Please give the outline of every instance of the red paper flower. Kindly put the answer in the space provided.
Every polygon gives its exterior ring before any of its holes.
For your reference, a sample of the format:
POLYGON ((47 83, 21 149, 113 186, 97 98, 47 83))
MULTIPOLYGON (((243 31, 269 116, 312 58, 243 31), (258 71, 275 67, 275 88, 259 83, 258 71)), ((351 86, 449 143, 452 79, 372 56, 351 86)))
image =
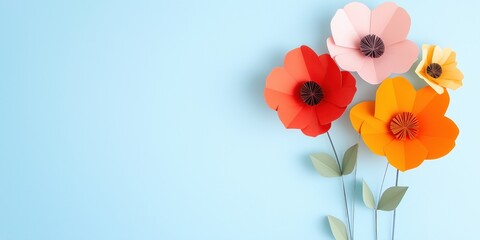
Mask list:
POLYGON ((302 46, 291 51, 286 56, 284 62, 285 67, 278 67, 272 70, 266 81, 266 87, 264 93, 266 101, 270 108, 278 111, 278 116, 286 128, 290 128, 301 129, 304 134, 310 136, 315 137, 328 131, 331 126, 331 122, 339 118, 344 112, 348 104, 351 102, 356 91, 356 83, 355 79, 349 72, 341 71, 328 53, 318 56, 313 50, 306 46, 302 46))

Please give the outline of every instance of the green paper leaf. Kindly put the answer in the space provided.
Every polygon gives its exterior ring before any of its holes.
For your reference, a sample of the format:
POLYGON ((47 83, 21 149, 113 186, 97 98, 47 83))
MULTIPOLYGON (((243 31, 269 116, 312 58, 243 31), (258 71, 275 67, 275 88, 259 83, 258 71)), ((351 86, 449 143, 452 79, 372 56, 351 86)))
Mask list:
POLYGON ((358 144, 355 144, 346 151, 343 158, 342 167, 342 175, 347 175, 351 173, 354 169, 356 165, 357 159, 358 148, 358 144))
POLYGON ((363 179, 362 194, 364 203, 368 208, 375 209, 376 207, 375 200, 372 192, 370 188, 367 183, 363 179))
POLYGON ((383 193, 379 202, 378 206, 378 210, 387 211, 391 211, 397 208, 397 207, 403 198, 408 188, 409 187, 390 187, 383 193))
POLYGON ((327 154, 323 153, 316 153, 318 154, 314 154, 310 155, 310 158, 314 166, 318 173, 325 177, 334 177, 341 176, 340 170, 337 163, 334 158, 327 154))
POLYGON ((344 223, 342 221, 335 217, 329 215, 328 218, 329 223, 331 231, 336 240, 348 240, 348 237, 346 227, 344 223))

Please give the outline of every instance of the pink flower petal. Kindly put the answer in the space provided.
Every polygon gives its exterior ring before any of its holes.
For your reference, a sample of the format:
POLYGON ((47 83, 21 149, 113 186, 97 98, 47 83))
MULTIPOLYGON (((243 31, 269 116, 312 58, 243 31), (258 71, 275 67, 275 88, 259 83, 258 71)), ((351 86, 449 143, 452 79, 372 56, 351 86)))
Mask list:
POLYGON ((411 23, 410 17, 406 11, 402 8, 391 2, 387 2, 382 4, 373 10, 371 16, 371 24, 370 33, 379 36, 384 42, 386 47, 401 41, 405 40, 409 31, 411 23))
POLYGON ((359 48, 359 45, 361 38, 368 34, 370 26, 370 9, 366 6, 360 3, 353 2, 347 5, 342 9, 337 10, 337 11, 331 22, 331 28, 332 34, 335 44, 345 47, 354 48, 359 48))
POLYGON ((394 73, 404 73, 408 71, 411 67, 418 59, 419 49, 417 45, 413 42, 409 40, 405 40, 386 47, 385 52, 381 57, 374 60, 376 69, 388 69, 389 72, 394 73))
POLYGON ((362 68, 358 71, 357 72, 362 79, 371 84, 378 84, 382 82, 383 80, 389 76, 391 72, 390 72, 385 68, 381 68, 377 69, 375 65, 375 59, 371 58, 367 58, 364 63, 362 68))
POLYGON ((364 63, 367 58, 357 49, 348 48, 339 46, 334 43, 332 38, 327 38, 327 46, 330 53, 332 57, 342 69, 349 71, 357 71, 361 69, 364 63))
POLYGON ((386 47, 385 52, 381 57, 372 59, 368 59, 365 63, 362 69, 358 72, 361 77, 366 81, 372 84, 379 84, 392 73, 403 73, 408 71, 418 58, 419 48, 413 42, 408 40, 403 41, 386 47))
MULTIPOLYGON (((369 34, 370 30, 371 12, 369 8, 365 5, 361 3, 357 2, 353 2, 346 5, 343 10, 345 11, 351 23, 354 27, 357 33, 360 38, 369 34)), ((359 42, 358 44, 357 42, 357 48, 358 46, 359 42)))

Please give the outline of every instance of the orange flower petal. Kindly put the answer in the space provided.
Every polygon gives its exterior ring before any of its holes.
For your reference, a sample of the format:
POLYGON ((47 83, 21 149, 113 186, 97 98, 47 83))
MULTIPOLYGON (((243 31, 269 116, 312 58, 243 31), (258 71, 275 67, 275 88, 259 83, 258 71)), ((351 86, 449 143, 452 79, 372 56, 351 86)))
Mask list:
POLYGON ((400 112, 409 112, 412 110, 415 98, 416 92, 412 85, 411 85, 407 79, 399 76, 400 77, 391 78, 384 81, 383 82, 378 89, 376 95, 375 113, 375 117, 386 122, 390 120, 394 115, 400 112))
POLYGON ((418 167, 425 159, 428 153, 428 149, 423 145, 421 141, 417 139, 412 140, 404 141, 395 140, 390 143, 384 148, 386 156, 390 164, 401 171, 404 171, 418 167))
POLYGON ((363 102, 356 105, 351 109, 350 114, 350 119, 353 127, 356 131, 360 133, 360 130, 363 123, 365 119, 372 118, 373 118, 375 106, 375 102, 371 101, 369 102, 363 102))
POLYGON ((313 121, 306 127, 302 129, 302 131, 305 135, 313 137, 315 137, 319 135, 327 132, 331 127, 331 123, 325 124, 327 125, 322 125, 317 121, 313 121))
POLYGON ((394 140, 393 136, 390 132, 386 123, 378 119, 372 117, 365 120, 360 129, 362 137, 365 143, 373 153, 380 155, 385 155, 384 147, 394 140))
POLYGON ((442 157, 449 153, 455 145, 455 141, 459 133, 459 129, 453 121, 446 117, 442 117, 433 119, 426 119, 427 115, 425 115, 424 118, 419 119, 421 122, 421 126, 418 138, 425 146, 428 150, 428 154, 427 159, 434 159, 442 157))
POLYGON ((428 124, 431 121, 435 122, 435 119, 439 117, 444 115, 448 107, 449 103, 449 95, 447 91, 442 94, 438 94, 433 88, 427 86, 417 91, 414 106, 412 112, 417 118, 421 119, 426 117, 425 123, 420 125, 428 124))

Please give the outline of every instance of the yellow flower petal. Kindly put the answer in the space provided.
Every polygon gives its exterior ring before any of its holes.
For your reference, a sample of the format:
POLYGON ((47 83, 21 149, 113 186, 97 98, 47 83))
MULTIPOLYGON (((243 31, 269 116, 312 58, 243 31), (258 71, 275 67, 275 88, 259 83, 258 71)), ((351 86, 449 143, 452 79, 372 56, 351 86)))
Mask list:
MULTIPOLYGON (((444 48, 443 51, 442 57, 439 59, 437 63, 441 65, 445 64, 446 62, 448 65, 447 61, 450 60, 451 60, 452 54, 453 53, 455 53, 451 50, 453 49, 448 48, 444 48)), ((455 60, 455 56, 453 56, 454 58, 455 60)))
POLYGON ((444 54, 443 50, 439 46, 435 46, 433 53, 433 57, 432 58, 431 63, 439 63, 440 65, 440 60, 441 60, 444 54))
MULTIPOLYGON (((440 77, 440 78, 447 79, 459 80, 463 80, 464 77, 462 72, 456 68, 452 69, 454 70, 446 69, 442 69, 444 70, 440 77)), ((438 79, 437 82, 439 82, 438 79)))
POLYGON ((435 48, 435 46, 434 45, 430 45, 424 44, 422 47, 422 59, 426 60, 425 61, 424 63, 425 68, 432 62, 433 52, 435 48))
POLYGON ((450 89, 455 90, 462 86, 463 86, 463 84, 461 80, 447 79, 443 78, 439 78, 438 81, 439 85, 443 86, 450 89))

